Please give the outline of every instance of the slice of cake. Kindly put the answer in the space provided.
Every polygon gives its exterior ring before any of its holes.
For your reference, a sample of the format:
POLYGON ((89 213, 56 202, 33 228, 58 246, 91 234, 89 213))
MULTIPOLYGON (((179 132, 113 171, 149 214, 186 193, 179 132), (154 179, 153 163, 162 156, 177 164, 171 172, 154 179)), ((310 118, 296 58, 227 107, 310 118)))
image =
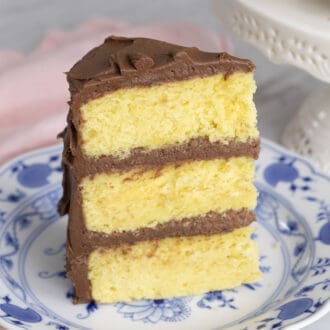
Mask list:
POLYGON ((234 287, 243 283, 256 281, 259 277, 257 245, 250 237, 252 230, 249 226, 255 219, 254 210, 257 194, 254 184, 254 162, 259 152, 259 135, 256 126, 256 111, 253 101, 255 86, 253 75, 254 66, 250 61, 237 58, 224 53, 209 53, 150 39, 109 37, 102 45, 92 50, 75 65, 68 74, 71 96, 67 127, 63 134, 64 142, 63 162, 64 174, 63 183, 64 193, 59 205, 60 214, 69 213, 67 252, 67 271, 74 284, 76 302, 96 301, 106 303, 146 298, 156 299, 195 294, 234 287))

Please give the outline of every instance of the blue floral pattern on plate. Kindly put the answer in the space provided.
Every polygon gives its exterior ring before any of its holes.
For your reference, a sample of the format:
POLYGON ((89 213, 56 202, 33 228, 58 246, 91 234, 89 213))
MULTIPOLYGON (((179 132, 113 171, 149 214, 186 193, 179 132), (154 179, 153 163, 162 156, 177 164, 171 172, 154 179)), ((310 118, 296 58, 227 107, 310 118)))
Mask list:
POLYGON ((330 259, 329 255, 330 235, 330 179, 319 173, 306 161, 267 141, 263 141, 260 158, 257 163, 256 184, 259 191, 256 230, 252 236, 261 246, 260 266, 263 276, 259 282, 246 284, 231 290, 209 292, 199 296, 154 300, 145 300, 109 305, 99 305, 94 302, 83 305, 73 305, 71 301, 73 294, 72 286, 64 271, 65 249, 66 217, 60 218, 56 210, 56 204, 61 195, 60 147, 56 146, 40 150, 21 156, 0 168, 0 324, 19 329, 103 329, 109 325, 112 329, 144 328, 168 328, 175 324, 176 328, 193 329, 276 329, 295 324, 303 326, 329 310, 330 282, 330 259))

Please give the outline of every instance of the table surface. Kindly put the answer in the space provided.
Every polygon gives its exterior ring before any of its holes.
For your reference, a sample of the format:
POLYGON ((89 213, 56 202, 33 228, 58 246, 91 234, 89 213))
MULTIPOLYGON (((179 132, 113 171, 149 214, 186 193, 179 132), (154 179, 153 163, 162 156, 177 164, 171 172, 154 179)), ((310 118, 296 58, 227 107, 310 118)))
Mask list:
MULTIPOLYGON (((198 23, 223 33, 225 32, 220 23, 212 12, 212 2, 203 0, 155 0, 151 1, 145 0, 136 1, 132 0, 111 1, 107 0, 59 0, 55 1, 33 0, 0 0, 0 49, 15 49, 27 52, 31 51, 40 41, 47 30, 59 28, 68 29, 92 17, 103 16, 136 24, 160 22, 170 22, 185 21, 198 23)), ((306 96, 323 85, 323 84, 304 72, 293 67, 284 65, 280 66, 270 63, 261 53, 251 46, 232 37, 235 55, 252 59, 257 66, 256 77, 258 88, 255 96, 255 100, 258 111, 259 128, 263 137, 279 142, 282 131, 289 120, 299 108, 306 96)), ((330 319, 330 313, 319 321, 305 328, 307 330, 324 330, 329 329, 330 319)))

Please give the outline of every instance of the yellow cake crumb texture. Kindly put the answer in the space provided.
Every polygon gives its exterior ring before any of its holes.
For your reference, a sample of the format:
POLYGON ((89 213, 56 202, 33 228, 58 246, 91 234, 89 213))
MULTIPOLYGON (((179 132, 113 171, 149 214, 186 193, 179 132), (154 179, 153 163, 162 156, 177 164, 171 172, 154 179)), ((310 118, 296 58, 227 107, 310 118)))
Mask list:
POLYGON ((131 246, 122 246, 115 249, 99 249, 91 253, 88 264, 88 277, 90 281, 92 297, 99 302, 110 303, 140 299, 159 299, 177 296, 201 294, 208 291, 232 288, 244 283, 254 282, 260 278, 260 272, 258 268, 258 249, 256 244, 250 237, 252 230, 249 226, 224 235, 167 238, 159 241, 144 241, 131 246))
POLYGON ((211 142, 218 141, 227 142, 233 140, 246 142, 248 138, 258 137, 258 132, 256 126, 256 111, 253 101, 253 94, 256 88, 252 73, 234 73, 225 80, 222 74, 145 88, 139 87, 118 90, 96 99, 90 101, 81 107, 82 124, 80 128, 82 139, 82 148, 84 153, 89 156, 96 157, 103 155, 111 155, 122 158, 126 157, 131 149, 141 147, 150 150, 177 144, 185 143, 194 138, 201 137, 209 137, 211 142))
POLYGON ((143 227, 154 227, 159 223, 202 215, 212 211, 220 213, 230 209, 237 210, 244 208, 253 210, 255 206, 257 193, 253 184, 254 176, 254 164, 252 159, 245 157, 238 157, 227 160, 221 159, 206 161, 193 161, 184 163, 180 166, 169 165, 159 170, 152 169, 143 172, 140 167, 126 172, 100 173, 90 178, 86 176, 82 181, 80 187, 82 198, 82 205, 85 223, 88 230, 109 233, 116 231, 134 230, 143 227))

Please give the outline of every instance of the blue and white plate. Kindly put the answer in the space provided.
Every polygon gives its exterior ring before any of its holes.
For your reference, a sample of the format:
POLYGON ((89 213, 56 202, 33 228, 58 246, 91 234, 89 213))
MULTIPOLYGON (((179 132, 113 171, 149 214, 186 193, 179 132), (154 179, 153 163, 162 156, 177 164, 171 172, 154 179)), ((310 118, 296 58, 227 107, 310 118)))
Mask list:
POLYGON ((64 272, 66 228, 67 217, 58 217, 56 205, 61 193, 60 146, 49 147, 21 156, 0 168, 0 324, 9 329, 56 329, 60 330, 75 329, 222 329, 276 329, 288 326, 292 329, 297 329, 314 321, 330 310, 330 201, 330 178, 318 173, 308 162, 269 142, 263 141, 260 159, 257 163, 256 183, 259 191, 256 231, 253 237, 260 245, 260 266, 263 276, 260 282, 243 285, 232 290, 210 292, 200 296, 177 298, 162 300, 149 300, 100 306, 93 302, 85 305, 72 305, 72 287, 64 272))

